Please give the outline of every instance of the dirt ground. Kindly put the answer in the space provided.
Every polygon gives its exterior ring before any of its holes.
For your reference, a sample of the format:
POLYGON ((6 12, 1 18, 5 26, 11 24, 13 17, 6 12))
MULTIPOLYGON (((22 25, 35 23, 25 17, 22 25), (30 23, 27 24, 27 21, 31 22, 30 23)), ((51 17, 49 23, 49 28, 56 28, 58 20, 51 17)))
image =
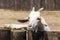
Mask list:
MULTIPOLYGON (((10 24, 15 23, 13 24, 18 24, 20 23, 16 20, 21 19, 22 19, 28 16, 30 12, 31 11, 17 11, 4 9, 0 9, 0 27, 4 27, 4 24, 10 24)), ((60 11, 42 11, 41 13, 41 17, 42 15, 46 21, 51 29, 51 30, 56 31, 60 31, 60 11)))

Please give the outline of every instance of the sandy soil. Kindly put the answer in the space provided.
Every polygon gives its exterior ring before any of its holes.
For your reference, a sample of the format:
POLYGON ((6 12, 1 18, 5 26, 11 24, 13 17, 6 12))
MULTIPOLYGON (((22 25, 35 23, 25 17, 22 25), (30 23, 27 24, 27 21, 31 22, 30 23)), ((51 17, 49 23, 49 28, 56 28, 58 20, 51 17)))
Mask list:
MULTIPOLYGON (((18 24, 20 23, 16 20, 21 19, 22 19, 28 16, 30 11, 19 11, 9 10, 5 9, 4 11, 4 9, 0 9, 0 27, 4 27, 4 24, 10 24, 13 23, 18 24)), ((46 21, 51 29, 52 30, 56 31, 60 31, 60 18, 59 20, 60 16, 60 11, 43 11, 41 12, 41 16, 43 16, 46 21)))

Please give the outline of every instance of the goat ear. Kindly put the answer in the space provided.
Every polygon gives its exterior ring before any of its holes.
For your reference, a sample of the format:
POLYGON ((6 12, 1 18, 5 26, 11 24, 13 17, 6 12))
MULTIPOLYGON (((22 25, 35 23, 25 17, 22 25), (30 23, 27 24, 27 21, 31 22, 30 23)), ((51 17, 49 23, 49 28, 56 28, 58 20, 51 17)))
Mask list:
POLYGON ((37 11, 41 12, 44 8, 41 8, 37 11))
POLYGON ((34 8, 33 6, 32 11, 35 11, 35 7, 34 8))

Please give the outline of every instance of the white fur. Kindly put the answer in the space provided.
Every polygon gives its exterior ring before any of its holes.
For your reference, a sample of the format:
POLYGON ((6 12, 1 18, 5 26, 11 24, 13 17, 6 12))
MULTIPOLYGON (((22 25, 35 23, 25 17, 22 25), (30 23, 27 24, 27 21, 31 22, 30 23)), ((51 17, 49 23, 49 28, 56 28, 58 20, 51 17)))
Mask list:
POLYGON ((29 18, 29 24, 33 26, 31 27, 34 27, 39 24, 36 23, 40 22, 36 19, 38 18, 41 18, 41 23, 43 24, 45 32, 46 31, 50 31, 50 29, 46 22, 45 22, 44 18, 40 16, 40 12, 38 11, 31 11, 30 15, 29 16, 30 20, 29 18), (46 25, 48 26, 45 26, 46 25))
POLYGON ((33 24, 32 25, 37 23, 38 21, 39 20, 35 20, 39 17, 40 17, 40 12, 36 11, 35 13, 35 11, 31 11, 31 13, 29 15, 30 20, 29 18, 29 24, 33 24))

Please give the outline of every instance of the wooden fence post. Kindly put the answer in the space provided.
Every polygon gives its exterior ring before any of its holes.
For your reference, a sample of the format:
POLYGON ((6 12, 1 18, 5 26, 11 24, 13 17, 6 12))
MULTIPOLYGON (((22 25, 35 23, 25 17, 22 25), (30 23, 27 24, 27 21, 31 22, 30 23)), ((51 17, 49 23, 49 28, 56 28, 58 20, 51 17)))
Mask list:
POLYGON ((11 40, 26 40, 26 32, 24 31, 18 30, 14 30, 12 31, 11 32, 11 40))
POLYGON ((11 37, 10 31, 11 30, 0 30, 0 40, 11 40, 10 35, 11 37))

